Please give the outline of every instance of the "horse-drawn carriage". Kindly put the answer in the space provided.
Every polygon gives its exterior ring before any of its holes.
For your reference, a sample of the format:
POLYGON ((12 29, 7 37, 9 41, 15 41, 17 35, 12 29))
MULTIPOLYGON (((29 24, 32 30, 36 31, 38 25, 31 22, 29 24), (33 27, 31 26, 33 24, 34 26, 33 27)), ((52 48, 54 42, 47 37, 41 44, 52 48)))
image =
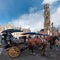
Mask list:
MULTIPOLYGON (((44 34, 35 33, 35 32, 27 32, 27 33, 24 33, 22 35, 28 34, 29 35, 29 38, 26 38, 26 36, 22 36, 22 37, 20 37, 20 40, 15 39, 13 42, 13 36, 10 34, 14 32, 22 32, 21 30, 17 30, 17 29, 8 29, 2 32, 2 40, 1 41, 2 41, 2 45, 3 45, 3 47, 7 50, 9 56, 13 58, 18 57, 19 55, 21 55, 21 52, 30 47, 29 45, 29 43, 31 46, 33 44, 41 45, 43 43, 43 40, 41 39, 41 36, 44 36, 45 37, 45 36, 48 36, 47 34, 44 35, 44 34), (36 38, 34 37, 34 38, 33 37, 31 38, 31 34, 33 36, 34 34, 35 36, 39 36, 40 38, 36 38), (15 42, 15 40, 17 41, 15 42), (26 41, 27 39, 28 41, 26 41), (33 38, 33 39, 32 38, 33 38), (21 39, 22 39, 22 40, 21 39), (21 41, 20 40, 21 40, 21 41), (4 42, 4 43, 3 43, 4 42)), ((50 40, 50 38, 48 38, 50 40)))
POLYGON ((3 31, 2 32, 2 38, 1 42, 4 49, 6 49, 9 56, 13 58, 18 57, 21 53, 23 50, 27 48, 26 37, 27 36, 23 36, 19 37, 19 40, 12 35, 11 33, 16 32, 23 32, 23 31, 16 29, 8 29, 3 31))

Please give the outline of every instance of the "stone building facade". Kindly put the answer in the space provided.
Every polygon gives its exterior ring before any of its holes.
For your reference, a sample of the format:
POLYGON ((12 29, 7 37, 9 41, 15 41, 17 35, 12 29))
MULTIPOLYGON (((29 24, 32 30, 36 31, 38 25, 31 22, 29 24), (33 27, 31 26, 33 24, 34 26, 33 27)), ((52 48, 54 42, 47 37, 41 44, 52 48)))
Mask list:
POLYGON ((51 24, 50 17, 50 9, 49 4, 45 4, 44 7, 44 33, 47 34, 52 34, 51 24))
POLYGON ((44 29, 46 30, 50 29, 50 23, 51 25, 50 18, 50 11, 49 4, 45 4, 44 7, 44 29))
POLYGON ((45 34, 54 35, 58 35, 59 32, 57 28, 55 28, 51 22, 50 17, 50 8, 49 4, 45 4, 44 7, 44 31, 40 31, 40 33, 45 34))
POLYGON ((30 28, 26 28, 28 29, 20 27, 16 27, 12 24, 8 23, 10 24, 8 24, 5 26, 0 26, 0 35, 2 31, 8 29, 19 29, 23 31, 23 32, 16 32, 15 32, 11 34, 15 36, 13 37, 18 37, 23 35, 20 35, 24 32, 29 32, 31 32, 30 28))

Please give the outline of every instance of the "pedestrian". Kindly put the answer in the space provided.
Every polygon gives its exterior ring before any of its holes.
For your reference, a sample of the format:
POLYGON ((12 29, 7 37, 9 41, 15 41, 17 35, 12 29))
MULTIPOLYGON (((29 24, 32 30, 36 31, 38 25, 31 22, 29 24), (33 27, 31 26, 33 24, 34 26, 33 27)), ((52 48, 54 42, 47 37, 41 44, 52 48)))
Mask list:
POLYGON ((55 49, 58 50, 58 39, 56 39, 54 45, 55 43, 55 49))
POLYGON ((0 56, 2 54, 3 48, 1 42, 0 45, 0 56))

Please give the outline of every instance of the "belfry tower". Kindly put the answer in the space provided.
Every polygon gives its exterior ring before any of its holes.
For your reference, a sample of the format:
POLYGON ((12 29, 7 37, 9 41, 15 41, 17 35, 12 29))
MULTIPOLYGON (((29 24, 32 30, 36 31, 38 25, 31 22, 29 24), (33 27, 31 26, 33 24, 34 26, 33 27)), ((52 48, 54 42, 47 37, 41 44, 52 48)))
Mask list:
POLYGON ((50 11, 49 4, 45 4, 44 7, 44 30, 46 31, 50 30, 50 11))

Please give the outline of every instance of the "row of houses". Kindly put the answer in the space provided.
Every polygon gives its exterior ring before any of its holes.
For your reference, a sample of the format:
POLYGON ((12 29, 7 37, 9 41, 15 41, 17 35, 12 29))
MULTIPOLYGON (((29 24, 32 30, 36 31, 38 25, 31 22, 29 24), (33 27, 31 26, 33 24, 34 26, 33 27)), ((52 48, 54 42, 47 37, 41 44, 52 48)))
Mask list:
POLYGON ((14 35, 14 37, 18 37, 22 35, 21 34, 24 32, 31 32, 30 28, 23 28, 20 26, 21 27, 16 27, 12 24, 8 23, 10 24, 5 25, 7 26, 1 26, 0 24, 0 35, 1 33, 1 32, 7 29, 16 29, 23 30, 23 32, 15 32, 11 34, 14 35))

